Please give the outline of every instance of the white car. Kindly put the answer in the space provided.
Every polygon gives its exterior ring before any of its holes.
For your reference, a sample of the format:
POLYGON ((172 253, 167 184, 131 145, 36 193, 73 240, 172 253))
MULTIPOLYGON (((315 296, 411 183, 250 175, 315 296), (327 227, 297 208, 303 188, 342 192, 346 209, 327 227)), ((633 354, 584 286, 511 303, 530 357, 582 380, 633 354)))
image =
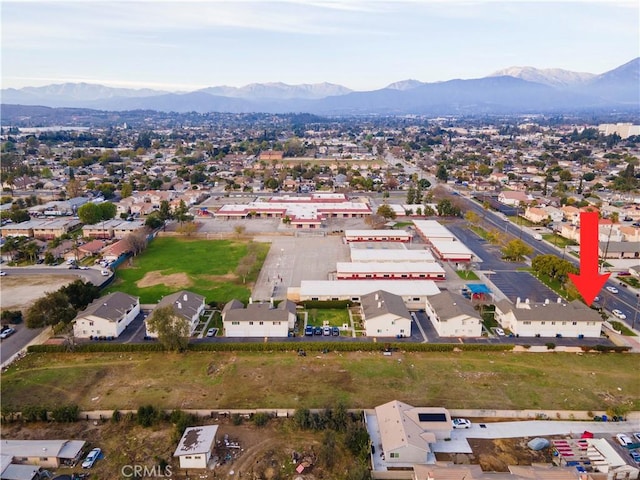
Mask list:
POLYGON ((607 291, 608 291, 613 294, 617 294, 619 292, 617 288, 612 286, 609 286, 605 287, 607 291))
POLYGON ((635 442, 627 435, 622 433, 616 435, 616 438, 620 445, 625 446, 629 445, 635 442))
POLYGON ((505 336, 505 333, 503 329, 501 328, 495 327, 494 330, 495 334, 499 336, 505 336))
POLYGON ((5 276, 8 274, 4 271, 0 271, 0 276, 5 276))
POLYGON ((614 309, 613 311, 612 309, 612 314, 616 317, 623 320, 627 318, 625 314, 620 310, 618 309, 614 309))
POLYGON ((85 459, 82 464, 82 468, 91 468, 100 456, 101 454, 101 449, 99 448, 94 448, 94 449, 90 451, 90 452, 85 459))
POLYGON ((111 273, 107 270, 102 270, 101 273, 102 276, 109 276, 110 274, 111 273))
POLYGON ((88 270, 89 267, 85 266, 79 266, 79 269, 82 270, 88 270))
POLYGON ((206 336, 209 337, 213 337, 215 334, 215 330, 214 328, 210 328, 207 332, 206 336))
POLYGON ((5 339, 12 335, 14 332, 15 334, 15 329, 14 329, 10 327, 3 327, 2 331, 0 333, 0 339, 5 339))
POLYGON ((469 429, 471 426, 471 421, 467 419, 463 418, 454 418, 452 421, 453 428, 456 429, 469 429))

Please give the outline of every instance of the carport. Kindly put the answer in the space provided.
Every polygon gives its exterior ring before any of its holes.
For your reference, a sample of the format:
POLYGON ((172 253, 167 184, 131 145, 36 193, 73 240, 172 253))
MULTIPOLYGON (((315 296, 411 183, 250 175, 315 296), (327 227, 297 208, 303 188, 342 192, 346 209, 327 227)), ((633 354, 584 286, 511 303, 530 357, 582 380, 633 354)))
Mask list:
POLYGON ((491 290, 484 284, 466 284, 466 292, 462 291, 464 296, 470 295, 467 297, 473 300, 485 300, 491 296, 491 290))

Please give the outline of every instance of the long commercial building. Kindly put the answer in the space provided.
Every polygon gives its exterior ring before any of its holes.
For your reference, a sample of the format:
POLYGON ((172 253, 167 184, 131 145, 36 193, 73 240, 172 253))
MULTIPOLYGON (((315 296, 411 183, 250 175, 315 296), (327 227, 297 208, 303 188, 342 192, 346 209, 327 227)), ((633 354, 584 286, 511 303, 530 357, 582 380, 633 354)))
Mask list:
POLYGON ((338 262, 336 277, 340 280, 350 279, 391 280, 405 280, 409 279, 418 280, 445 280, 445 271, 438 263, 432 262, 338 262))

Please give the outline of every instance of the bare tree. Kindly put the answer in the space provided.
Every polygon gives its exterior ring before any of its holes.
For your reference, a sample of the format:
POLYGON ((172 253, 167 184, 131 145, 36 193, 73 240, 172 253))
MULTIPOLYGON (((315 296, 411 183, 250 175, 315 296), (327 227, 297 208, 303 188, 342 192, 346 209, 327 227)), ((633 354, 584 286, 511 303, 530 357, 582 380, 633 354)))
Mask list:
POLYGON ((147 242, 147 233, 140 231, 128 234, 124 239, 129 249, 132 253, 135 256, 146 248, 147 242))

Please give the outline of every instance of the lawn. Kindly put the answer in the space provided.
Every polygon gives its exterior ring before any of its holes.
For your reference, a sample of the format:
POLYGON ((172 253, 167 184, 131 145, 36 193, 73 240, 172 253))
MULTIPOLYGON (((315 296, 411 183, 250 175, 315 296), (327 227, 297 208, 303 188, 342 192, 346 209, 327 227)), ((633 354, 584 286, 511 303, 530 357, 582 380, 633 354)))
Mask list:
POLYGON ((83 409, 126 409, 149 403, 161 408, 302 408, 322 408, 343 399, 351 408, 370 408, 393 399, 398 399, 416 405, 438 405, 454 408, 520 409, 572 409, 598 410, 623 404, 634 410, 640 410, 640 384, 637 380, 637 356, 632 354, 605 354, 587 353, 580 355, 559 352, 544 354, 508 352, 408 353, 398 352, 388 358, 377 352, 342 352, 300 357, 295 353, 259 352, 190 352, 186 354, 150 353, 52 354, 31 354, 16 363, 2 375, 3 408, 16 408, 31 404, 47 406, 75 403, 83 409))
POLYGON ((348 309, 313 309, 308 312, 308 324, 315 326, 323 326, 325 321, 331 326, 335 326, 342 327, 343 324, 350 324, 348 309))
POLYGON ((250 287, 260 270, 269 248, 269 244, 255 243, 256 260, 245 283, 234 272, 241 260, 247 253, 250 242, 246 241, 214 240, 195 240, 170 237, 160 237, 152 241, 144 252, 118 268, 115 281, 108 287, 107 292, 120 291, 139 297, 142 304, 155 303, 164 296, 182 289, 187 289, 205 297, 208 303, 223 303, 236 298, 246 303, 250 294, 250 287))
POLYGON ((475 272, 468 270, 456 270, 457 275, 462 279, 467 280, 479 280, 479 278, 475 272))
POLYGON ((574 246, 578 244, 575 241, 568 239, 556 234, 542 234, 543 239, 552 244, 560 248, 563 248, 567 246, 574 246))

